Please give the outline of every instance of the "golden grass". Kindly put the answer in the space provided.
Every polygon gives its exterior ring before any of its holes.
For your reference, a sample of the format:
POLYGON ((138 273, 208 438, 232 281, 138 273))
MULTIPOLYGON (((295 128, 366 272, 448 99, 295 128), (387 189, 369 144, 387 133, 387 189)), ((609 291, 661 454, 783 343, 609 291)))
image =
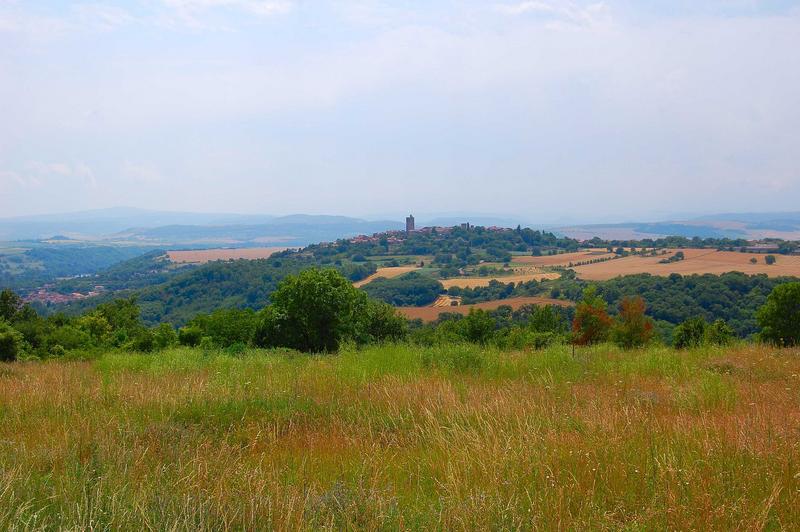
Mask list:
POLYGON ((550 298, 534 296, 524 296, 488 301, 479 303, 454 306, 446 306, 442 304, 437 305, 439 300, 429 307, 397 307, 397 310, 408 319, 421 319, 424 321, 434 321, 438 318, 440 313, 458 313, 464 315, 468 314, 471 308, 487 310, 493 310, 501 306, 506 305, 511 307, 515 310, 526 305, 554 305, 566 307, 569 306, 574 306, 574 302, 550 298))
POLYGON ((800 529, 800 352, 746 346, 724 350, 681 352, 660 348, 624 353, 606 346, 579 351, 573 359, 566 346, 533 353, 504 353, 467 346, 428 349, 388 345, 324 358, 254 353, 238 358, 185 350, 156 355, 109 355, 96 362, 23 363, 0 366, 0 528, 7 530, 49 529, 202 530, 251 529, 695 529, 800 529), (449 369, 445 362, 468 353, 474 358, 460 370, 449 369))
POLYGON ((720 274, 733 271, 738 271, 749 275, 766 274, 771 277, 786 276, 800 276, 800 256, 775 255, 776 263, 768 266, 764 261, 765 255, 757 254, 699 249, 683 249, 685 260, 662 265, 658 262, 679 250, 673 250, 667 255, 653 257, 631 256, 588 265, 580 266, 573 268, 580 278, 590 280, 606 280, 621 276, 642 273, 665 276, 675 272, 683 275, 698 274, 720 274), (755 265, 749 261, 754 258, 758 261, 755 265))
POLYGON ((399 266, 397 267, 386 267, 378 268, 375 273, 359 281, 353 283, 353 287, 361 287, 378 278, 388 278, 386 279, 397 277, 406 273, 419 269, 417 266, 399 266))
POLYGON ((261 248, 235 248, 192 250, 186 250, 168 251, 167 255, 170 261, 174 263, 205 263, 210 261, 223 260, 246 259, 251 260, 268 258, 275 253, 289 249, 285 247, 263 247, 261 248))
POLYGON ((532 281, 533 280, 540 281, 544 279, 555 279, 559 278, 560 274, 554 272, 550 273, 543 273, 536 270, 536 272, 526 273, 515 273, 508 275, 477 277, 459 277, 448 279, 444 279, 440 281, 446 290, 452 287, 471 288, 486 286, 493 280, 504 283, 516 283, 532 281))
POLYGON ((566 253, 554 255, 532 256, 513 256, 513 263, 517 263, 530 264, 541 267, 556 266, 566 266, 570 263, 584 262, 584 261, 607 258, 615 256, 613 253, 608 253, 605 248, 596 248, 572 253, 566 253))

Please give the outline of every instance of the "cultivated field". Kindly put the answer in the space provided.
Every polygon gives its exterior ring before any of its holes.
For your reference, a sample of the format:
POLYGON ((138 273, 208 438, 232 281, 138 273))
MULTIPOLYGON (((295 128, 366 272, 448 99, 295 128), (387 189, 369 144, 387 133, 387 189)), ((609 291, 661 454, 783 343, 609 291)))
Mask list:
POLYGON ((748 274, 766 274, 772 277, 783 276, 800 276, 800 256, 775 255, 776 263, 768 266, 764 261, 765 255, 757 254, 699 249, 683 249, 685 260, 667 264, 660 264, 659 261, 679 250, 673 250, 667 255, 653 257, 631 256, 589 265, 575 267, 574 269, 580 278, 590 280, 605 280, 621 276, 642 273, 665 276, 675 272, 684 275, 695 274, 720 274, 733 271, 738 271, 748 274), (754 258, 758 261, 755 265, 749 261, 754 258))
POLYGON ((532 280, 555 279, 559 277, 559 273, 515 273, 509 275, 478 277, 458 277, 449 279, 445 279, 440 281, 446 290, 451 287, 473 288, 475 287, 488 286, 491 280, 496 280, 503 283, 512 283, 527 282, 532 280))
POLYGON ((357 282, 353 283, 353 286, 357 287, 361 287, 378 278, 393 278, 415 270, 420 269, 416 266, 400 266, 396 267, 388 267, 378 268, 375 273, 357 282))
POLYGON ((466 305, 450 306, 437 305, 442 299, 438 299, 432 306, 426 307, 397 307, 398 311, 409 319, 421 319, 424 321, 433 321, 437 319, 440 313, 457 313, 465 315, 469 313, 470 308, 474 308, 486 310, 492 310, 504 305, 510 306, 515 310, 525 305, 543 305, 574 306, 573 302, 563 300, 541 297, 527 296, 502 299, 466 305))
POLYGON ((584 262, 585 261, 606 258, 616 256, 612 253, 608 253, 606 249, 602 248, 562 254, 541 256, 532 256, 526 255, 513 257, 513 263, 528 264, 542 267, 555 266, 566 266, 570 263, 584 262))
POLYGON ((249 260, 269 258, 272 254, 286 250, 286 247, 264 247, 262 248, 228 248, 196 250, 188 250, 168 251, 167 255, 170 261, 174 263, 204 263, 212 261, 223 260, 248 259, 249 260))
POLYGON ((505 353, 473 346, 435 347, 386 346, 317 357, 250 352, 238 357, 183 349, 155 355, 107 355, 95 362, 20 363, 0 366, 0 530, 305 530, 326 529, 497 530, 501 529, 800 530, 800 352, 756 347, 678 352, 663 347, 625 353, 606 346, 578 350, 574 357, 565 345, 529 353, 505 353))

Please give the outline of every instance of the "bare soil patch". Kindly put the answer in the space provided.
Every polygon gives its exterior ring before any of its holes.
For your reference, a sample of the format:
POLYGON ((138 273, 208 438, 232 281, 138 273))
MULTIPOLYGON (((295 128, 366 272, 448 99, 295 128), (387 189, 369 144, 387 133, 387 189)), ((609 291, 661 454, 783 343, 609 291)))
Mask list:
POLYGON ((759 254, 699 249, 684 249, 680 250, 672 250, 666 255, 659 255, 654 257, 632 256, 573 268, 580 278, 590 280, 607 280, 620 276, 647 273, 664 276, 676 273, 683 275, 700 274, 720 274, 737 271, 750 275, 765 274, 771 277, 786 276, 800 276, 800 256, 775 255, 776 263, 772 265, 765 264, 765 254, 759 254), (683 251, 685 256, 684 260, 662 265, 659 261, 673 255, 676 251, 683 251), (755 265, 751 262, 753 258, 757 259, 755 265))
POLYGON ((604 248, 594 249, 576 252, 553 255, 535 256, 514 256, 512 263, 523 263, 542 267, 553 266, 567 266, 570 262, 574 263, 597 259, 613 257, 614 253, 610 253, 604 248))

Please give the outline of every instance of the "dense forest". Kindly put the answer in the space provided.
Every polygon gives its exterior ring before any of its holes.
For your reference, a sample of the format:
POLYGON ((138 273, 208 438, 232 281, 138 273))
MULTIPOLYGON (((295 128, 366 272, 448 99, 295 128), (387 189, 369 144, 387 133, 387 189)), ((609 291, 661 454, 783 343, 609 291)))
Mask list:
POLYGON ((35 243, 26 249, 27 243, 21 242, 18 249, 13 248, 0 253, 0 287, 24 290, 52 282, 61 277, 67 277, 94 274, 104 269, 147 252, 150 248, 130 246, 103 246, 75 244, 46 245, 35 243))
POLYGON ((546 296, 577 301, 587 286, 596 285, 599 294, 610 306, 615 307, 624 297, 637 295, 643 298, 647 306, 647 314, 658 321, 674 326, 693 316, 701 316, 710 321, 722 319, 729 323, 739 336, 745 337, 757 331, 755 312, 763 304, 768 294, 778 285, 797 280, 793 278, 771 278, 765 275, 746 275, 737 271, 714 276, 710 274, 682 276, 677 273, 667 277, 644 274, 630 275, 600 282, 590 282, 577 279, 571 271, 566 271, 559 280, 538 282, 534 281, 516 284, 491 280, 489 286, 474 288, 449 288, 448 294, 461 297, 466 304, 521 296, 546 296))
MULTIPOLYGON (((174 270, 156 269, 149 274, 146 281, 139 280, 136 269, 118 266, 110 277, 100 276, 111 281, 116 289, 100 296, 48 309, 49 312, 62 310, 72 315, 83 313, 98 304, 122 297, 136 296, 145 324, 152 325, 164 322, 182 325, 201 313, 208 313, 220 308, 257 309, 268 304, 270 295, 281 280, 287 276, 315 266, 315 261, 308 255, 293 253, 285 256, 256 260, 215 261, 207 264, 174 270), (156 285, 138 284, 163 279, 156 285)), ((376 271, 373 264, 341 263, 332 266, 352 282, 361 279, 376 271)), ((152 262, 155 258, 151 256, 141 260, 152 262)))
POLYGON ((396 306, 425 306, 433 303, 444 290, 440 282, 428 276, 422 275, 416 272, 410 272, 404 275, 393 279, 379 278, 365 285, 362 289, 371 297, 396 306))
MULTIPOLYGON (((170 262, 161 249, 118 263, 89 276, 67 279, 55 283, 53 291, 86 293, 100 284, 105 294, 63 305, 36 305, 36 310, 44 314, 60 312, 75 316, 115 298, 136 296, 145 324, 152 325, 165 322, 180 326, 197 316, 219 309, 258 309, 269 303, 271 294, 283 278, 311 267, 335 268, 351 281, 361 280, 376 271, 376 267, 429 263, 433 276, 414 273, 393 279, 377 279, 362 288, 371 297, 398 306, 429 305, 443 290, 435 276, 445 277, 463 268, 487 262, 509 261, 513 254, 543 255, 577 250, 579 241, 525 228, 507 229, 475 227, 457 227, 444 230, 387 233, 370 238, 346 239, 278 253, 268 259, 212 262, 204 265, 178 265, 170 262)), ((773 287, 788 280, 732 273, 719 276, 705 275, 658 277, 643 274, 597 283, 600 296, 613 307, 625 296, 642 295, 649 314, 666 336, 672 327, 692 316, 701 316, 708 320, 724 319, 742 337, 753 334, 756 329, 754 313, 773 287)), ((487 286, 472 289, 450 288, 448 294, 462 297, 463 304, 532 295, 577 300, 588 283, 577 279, 572 271, 566 269, 558 280, 512 284, 493 279, 487 286)), ((675 246, 733 249, 747 243, 739 240, 670 238, 631 242, 594 240, 589 243, 597 247, 632 246, 666 247, 675 246)), ((87 263, 93 268, 120 258, 104 248, 76 249, 62 258, 64 269, 77 254, 87 254, 87 263)), ((117 253, 134 253, 126 248, 108 248, 117 253)), ((793 244, 783 242, 781 250, 788 252, 793 244)), ((32 257, 45 257, 38 250, 32 257)))

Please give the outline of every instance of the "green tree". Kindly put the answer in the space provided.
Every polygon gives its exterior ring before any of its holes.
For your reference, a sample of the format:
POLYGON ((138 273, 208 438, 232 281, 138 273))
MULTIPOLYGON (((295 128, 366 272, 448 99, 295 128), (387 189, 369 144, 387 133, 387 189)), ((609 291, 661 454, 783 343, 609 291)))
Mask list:
POLYGON ((466 340, 477 343, 485 344, 493 337, 496 327, 495 321, 489 313, 483 310, 472 307, 467 315, 460 322, 461 330, 466 340))
POLYGON ((182 345, 190 347, 195 347, 199 345, 203 337, 203 330, 199 327, 195 325, 190 325, 181 328, 178 333, 178 340, 181 346, 182 345))
POLYGON ((219 309, 208 315, 199 315, 188 324, 198 327, 202 332, 202 336, 210 337, 216 347, 228 347, 234 344, 250 344, 257 326, 258 318, 257 314, 251 309, 219 309))
POLYGON ((101 345, 106 342, 112 331, 111 325, 105 317, 98 313, 91 313, 80 317, 75 322, 76 327, 89 335, 95 345, 101 345))
POLYGON ((613 322, 607 312, 607 304, 597 293, 596 286, 589 286, 584 290, 582 301, 578 303, 572 326, 574 344, 580 345, 589 345, 607 340, 613 322))
POLYGON ((673 333, 673 346, 679 349, 683 349, 701 346, 705 342, 706 330, 708 326, 704 318, 700 317, 695 317, 686 320, 677 326, 673 333))
POLYGON ((309 352, 334 352, 344 339, 356 339, 359 326, 359 318, 366 309, 368 300, 366 294, 353 287, 351 283, 335 270, 308 269, 295 276, 291 275, 286 277, 271 296, 272 304, 263 311, 255 335, 255 344, 261 346, 283 346, 309 352))
POLYGON ((96 313, 105 318, 110 325, 113 331, 117 332, 121 331, 125 333, 125 336, 134 336, 144 328, 141 319, 141 313, 135 296, 127 299, 119 299, 99 305, 96 310, 96 313))
POLYGON ((165 349, 173 346, 178 343, 178 337, 172 325, 168 323, 161 323, 153 330, 154 344, 156 349, 165 349))
POLYGON ((735 337, 735 332, 723 319, 717 319, 711 325, 707 327, 705 338, 706 342, 712 345, 721 345, 719 346, 729 345, 735 337))
POLYGON ((564 333, 566 328, 565 321, 561 315, 557 314, 552 305, 536 306, 531 313, 528 324, 530 329, 535 332, 544 333, 564 333))
POLYGON ((14 292, 8 289, 5 289, 0 292, 0 319, 4 320, 10 323, 13 322, 17 315, 23 308, 24 304, 21 298, 14 292))
POLYGON ((793 346, 800 343, 800 282, 792 282, 776 286, 767 298, 766 302, 758 311, 756 316, 759 325, 762 329, 760 333, 760 339, 781 346, 793 346))
POLYGON ((771 265, 775 264, 776 260, 776 257, 773 255, 766 255, 765 258, 765 262, 767 265, 771 265))
POLYGON ((404 339, 408 333, 408 328, 407 321, 403 316, 399 315, 395 308, 388 304, 378 301, 369 301, 364 312, 360 317, 361 326, 360 330, 359 339, 360 343, 368 343, 392 341, 398 341, 404 339))
POLYGON ((0 361, 14 361, 23 353, 24 340, 23 335, 3 320, 0 320, 0 361))
POLYGON ((626 349, 630 349, 646 345, 654 337, 654 324, 652 319, 645 315, 645 302, 640 296, 626 297, 622 299, 618 316, 614 323, 612 330, 612 338, 617 345, 626 349))
POLYGON ((142 329, 136 332, 131 341, 129 346, 125 346, 136 351, 147 353, 152 352, 156 347, 156 340, 153 331, 146 329, 142 329))

